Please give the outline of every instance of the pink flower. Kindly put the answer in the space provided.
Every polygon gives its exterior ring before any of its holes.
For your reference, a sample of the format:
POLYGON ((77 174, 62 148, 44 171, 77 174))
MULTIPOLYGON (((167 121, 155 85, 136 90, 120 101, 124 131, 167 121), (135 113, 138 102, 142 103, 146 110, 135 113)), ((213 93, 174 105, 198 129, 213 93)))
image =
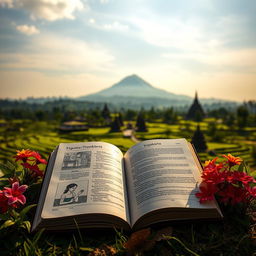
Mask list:
POLYGON ((18 182, 14 182, 12 185, 12 188, 5 187, 3 191, 5 197, 8 198, 8 205, 16 208, 20 202, 20 204, 25 204, 26 202, 26 198, 23 194, 26 190, 28 186, 26 185, 21 185, 20 187, 18 182))

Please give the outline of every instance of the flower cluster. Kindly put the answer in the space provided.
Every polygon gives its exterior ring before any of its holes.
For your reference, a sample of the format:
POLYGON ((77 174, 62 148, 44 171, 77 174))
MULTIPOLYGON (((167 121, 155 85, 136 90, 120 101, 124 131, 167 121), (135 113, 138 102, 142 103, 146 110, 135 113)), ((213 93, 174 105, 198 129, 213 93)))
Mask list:
POLYGON ((26 202, 26 198, 23 194, 26 190, 28 186, 26 185, 19 185, 19 182, 15 181, 17 182, 12 183, 12 188, 6 187, 5 186, 3 190, 0 190, 0 212, 1 214, 6 212, 11 208, 17 208, 21 205, 24 205, 26 202))
POLYGON ((28 149, 24 150, 24 149, 22 150, 17 152, 16 156, 14 156, 16 162, 19 161, 21 161, 21 165, 26 168, 32 171, 36 176, 43 177, 43 172, 40 168, 40 165, 46 165, 47 163, 47 161, 46 160, 42 158, 40 154, 34 151, 32 151, 28 149))
POLYGON ((218 157, 210 161, 206 161, 205 164, 202 175, 202 182, 200 185, 200 192, 196 193, 196 197, 200 198, 200 203, 207 201, 213 200, 216 196, 225 204, 249 203, 252 199, 256 198, 256 180, 251 176, 246 173, 240 164, 242 163, 242 159, 229 154, 227 155, 223 155, 224 159, 222 162, 216 163, 218 157))

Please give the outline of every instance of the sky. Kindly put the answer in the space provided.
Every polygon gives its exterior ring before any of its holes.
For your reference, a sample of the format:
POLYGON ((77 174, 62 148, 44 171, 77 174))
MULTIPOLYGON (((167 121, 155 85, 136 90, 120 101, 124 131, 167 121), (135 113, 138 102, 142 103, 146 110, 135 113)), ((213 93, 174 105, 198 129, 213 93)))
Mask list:
POLYGON ((0 0, 0 98, 15 98, 64 96, 75 97, 95 93, 110 86, 127 76, 135 73, 154 86, 173 93, 194 96, 196 90, 201 98, 216 98, 240 101, 256 99, 256 0, 250 0, 178 0, 86 0, 0 0))

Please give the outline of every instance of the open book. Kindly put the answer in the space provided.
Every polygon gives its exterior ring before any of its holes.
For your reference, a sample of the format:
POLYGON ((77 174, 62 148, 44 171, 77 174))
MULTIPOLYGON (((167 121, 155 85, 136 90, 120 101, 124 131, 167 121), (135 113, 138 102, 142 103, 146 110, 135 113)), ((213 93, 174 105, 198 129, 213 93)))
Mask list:
POLYGON ((209 219, 221 218, 222 215, 215 201, 201 204, 195 194, 198 190, 201 173, 201 167, 193 147, 184 139, 158 139, 144 141, 133 146, 124 154, 114 145, 103 142, 62 143, 52 153, 49 160, 33 224, 32 229, 44 228, 50 230, 75 229, 77 224, 79 228, 116 227, 136 230, 160 222, 176 220, 209 219))

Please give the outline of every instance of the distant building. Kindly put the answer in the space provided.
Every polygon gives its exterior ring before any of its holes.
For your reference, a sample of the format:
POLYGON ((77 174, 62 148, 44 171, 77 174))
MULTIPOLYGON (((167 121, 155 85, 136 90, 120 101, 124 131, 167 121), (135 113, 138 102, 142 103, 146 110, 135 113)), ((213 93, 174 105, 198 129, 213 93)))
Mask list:
POLYGON ((81 131, 87 131, 89 129, 87 125, 83 122, 75 121, 69 121, 62 123, 60 127, 59 126, 59 130, 64 132, 81 131))
POLYGON ((205 113, 202 107, 202 106, 199 101, 198 98, 197 91, 195 94, 195 97, 193 102, 189 109, 187 114, 186 117, 187 120, 201 121, 205 116, 205 113))

